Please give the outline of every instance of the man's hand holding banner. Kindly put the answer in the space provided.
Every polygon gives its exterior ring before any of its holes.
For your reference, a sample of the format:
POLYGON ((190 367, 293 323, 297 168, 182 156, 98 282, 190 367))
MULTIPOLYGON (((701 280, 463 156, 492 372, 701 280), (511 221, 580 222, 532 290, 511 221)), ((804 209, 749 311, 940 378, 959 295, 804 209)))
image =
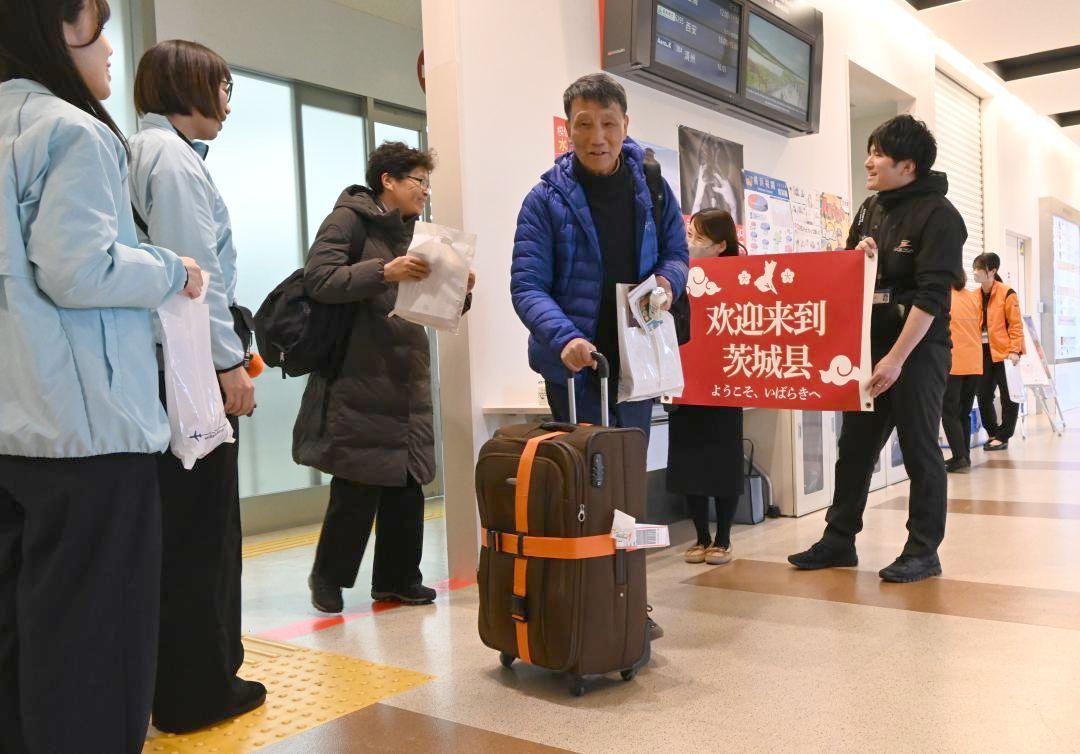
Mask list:
POLYGON ((860 251, 745 256, 692 260, 688 282, 691 312, 691 341, 680 348, 686 385, 678 404, 837 411, 874 410, 867 388, 872 371, 870 352, 870 318, 876 262, 860 251))

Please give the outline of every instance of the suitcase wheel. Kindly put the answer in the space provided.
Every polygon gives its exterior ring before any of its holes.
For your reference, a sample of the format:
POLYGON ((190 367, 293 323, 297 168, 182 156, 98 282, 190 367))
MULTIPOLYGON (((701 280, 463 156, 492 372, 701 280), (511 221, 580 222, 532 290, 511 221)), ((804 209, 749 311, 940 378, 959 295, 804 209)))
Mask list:
POLYGON ((586 692, 586 683, 584 678, 579 676, 575 676, 571 678, 570 689, 571 694, 576 697, 582 697, 586 692))
POLYGON ((505 652, 500 652, 500 661, 503 667, 507 668, 511 668, 511 667, 515 661, 515 656, 505 652))
POLYGON ((627 682, 631 681, 636 677, 637 673, 637 669, 629 669, 621 671, 621 676, 623 681, 627 682))

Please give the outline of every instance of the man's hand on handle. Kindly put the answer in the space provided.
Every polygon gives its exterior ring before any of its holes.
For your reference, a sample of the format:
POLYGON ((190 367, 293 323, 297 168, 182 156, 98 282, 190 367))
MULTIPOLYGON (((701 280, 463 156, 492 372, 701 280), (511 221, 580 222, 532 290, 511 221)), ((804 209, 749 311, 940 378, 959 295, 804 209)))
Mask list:
POLYGON ((576 338, 568 343, 564 348, 561 355, 561 359, 567 369, 576 374, 584 368, 595 366, 595 361, 592 354, 598 349, 584 338, 576 338))

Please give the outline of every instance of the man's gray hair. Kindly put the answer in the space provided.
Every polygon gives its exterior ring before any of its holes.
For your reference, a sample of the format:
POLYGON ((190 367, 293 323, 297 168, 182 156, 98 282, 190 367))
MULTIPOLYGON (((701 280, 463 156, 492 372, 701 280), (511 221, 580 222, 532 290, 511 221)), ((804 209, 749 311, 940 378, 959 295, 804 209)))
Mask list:
POLYGON ((563 96, 565 113, 568 121, 571 117, 571 105, 576 98, 597 103, 606 107, 617 103, 625 116, 627 109, 627 98, 625 90, 622 85, 611 76, 605 73, 594 73, 579 78, 566 89, 563 96))

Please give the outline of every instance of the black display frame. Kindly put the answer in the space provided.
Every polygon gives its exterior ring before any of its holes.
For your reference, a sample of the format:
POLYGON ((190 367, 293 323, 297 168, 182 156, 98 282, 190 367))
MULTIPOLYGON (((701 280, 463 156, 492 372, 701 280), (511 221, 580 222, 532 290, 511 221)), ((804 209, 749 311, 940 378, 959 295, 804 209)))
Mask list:
POLYGON ((737 84, 734 93, 656 60, 657 15, 655 6, 665 4, 662 0, 601 0, 603 27, 602 68, 607 71, 756 124, 788 136, 817 133, 819 129, 824 41, 822 13, 806 5, 787 10, 785 0, 727 0, 740 10, 737 84), (810 46, 810 87, 806 119, 801 119, 746 96, 750 17, 753 14, 810 46))

